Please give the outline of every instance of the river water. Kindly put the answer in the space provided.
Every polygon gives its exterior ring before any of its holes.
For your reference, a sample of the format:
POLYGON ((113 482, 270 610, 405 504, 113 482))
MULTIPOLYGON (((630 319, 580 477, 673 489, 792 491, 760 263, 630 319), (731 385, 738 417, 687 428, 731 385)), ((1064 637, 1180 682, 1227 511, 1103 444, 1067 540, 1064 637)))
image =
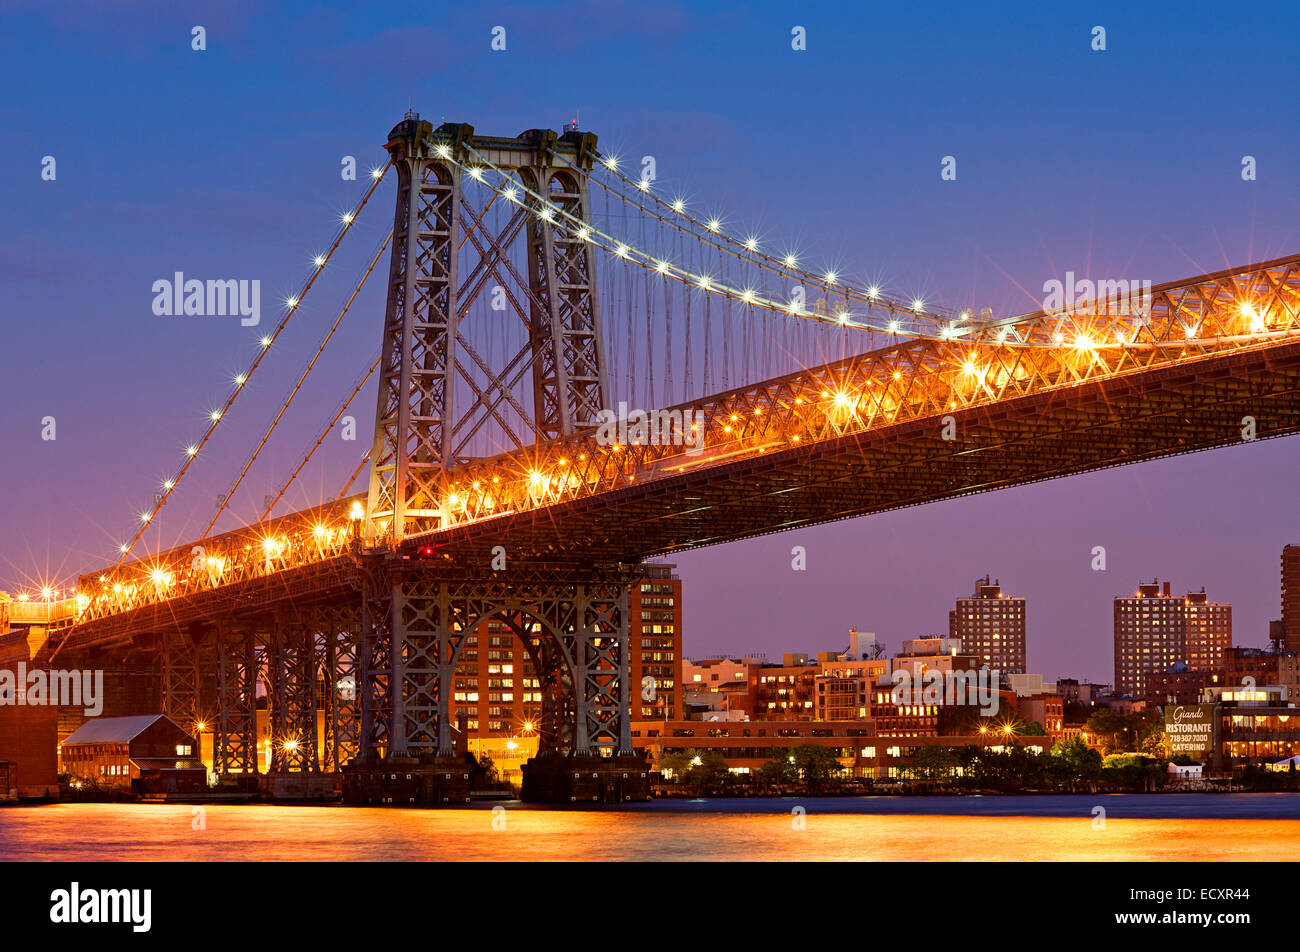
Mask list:
POLYGON ((1300 794, 1133 795, 807 798, 653 802, 609 809, 543 807, 512 802, 435 810, 229 804, 214 805, 62 804, 0 808, 0 860, 361 861, 396 860, 686 860, 690 861, 851 860, 1139 860, 1156 861, 1291 860, 1300 857, 1300 794))

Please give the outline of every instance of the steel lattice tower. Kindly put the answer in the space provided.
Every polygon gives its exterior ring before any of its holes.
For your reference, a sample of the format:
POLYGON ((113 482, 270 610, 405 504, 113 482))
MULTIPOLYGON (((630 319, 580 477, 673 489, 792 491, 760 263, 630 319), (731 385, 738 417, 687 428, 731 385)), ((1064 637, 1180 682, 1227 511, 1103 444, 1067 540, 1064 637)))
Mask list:
POLYGON ((468 635, 491 617, 505 621, 530 651, 545 698, 538 759, 525 772, 525 795, 541 799, 643 798, 646 767, 631 749, 628 592, 640 577, 636 566, 510 561, 510 569, 421 558, 426 552, 413 538, 449 525, 447 472, 469 462, 468 441, 487 424, 515 448, 544 444, 596 425, 609 400, 593 246, 577 233, 590 214, 586 175, 596 156, 594 134, 533 129, 514 139, 479 137, 465 124, 432 125, 410 115, 392 130, 386 147, 399 177, 368 500, 359 567, 363 578, 359 758, 347 775, 350 802, 448 802, 469 794, 455 755, 450 700, 456 661, 468 635), (523 348, 501 366, 489 366, 457 328, 492 281, 525 329, 523 348), (488 225, 488 207, 475 207, 464 180, 486 170, 511 176, 519 185, 500 229, 488 225), (524 412, 512 392, 531 368, 533 407, 524 412), (460 377, 475 395, 464 409, 454 404, 460 377), (497 410, 505 403, 515 410, 519 432, 497 410), (526 278, 512 263, 522 241, 526 278), (525 301, 509 291, 508 277, 527 292, 525 301), (476 386, 471 371, 487 379, 476 386))
POLYGON ((444 522, 442 480, 445 469, 464 459, 463 448, 489 415, 511 443, 521 447, 550 440, 597 424, 597 413, 610 403, 595 276, 595 249, 576 235, 572 220, 590 221, 586 178, 570 168, 589 170, 595 154, 596 135, 570 131, 562 137, 552 130, 531 130, 514 139, 475 137, 469 124, 444 124, 437 129, 417 117, 407 117, 391 131, 386 147, 399 177, 366 517, 367 538, 393 543, 440 526, 444 522), (466 376, 458 325, 494 278, 512 271, 511 247, 522 239, 527 244, 527 302, 506 292, 509 307, 527 327, 527 353, 508 361, 506 367, 531 366, 533 387, 532 433, 515 433, 495 410, 513 397, 508 369, 488 367, 478 354, 463 355, 487 378, 472 405, 461 411, 454 403, 458 375, 466 376), (492 232, 464 189, 465 169, 485 164, 518 176, 524 189, 503 230, 492 232), (479 254, 468 274, 460 274, 459 250, 467 245, 479 254))

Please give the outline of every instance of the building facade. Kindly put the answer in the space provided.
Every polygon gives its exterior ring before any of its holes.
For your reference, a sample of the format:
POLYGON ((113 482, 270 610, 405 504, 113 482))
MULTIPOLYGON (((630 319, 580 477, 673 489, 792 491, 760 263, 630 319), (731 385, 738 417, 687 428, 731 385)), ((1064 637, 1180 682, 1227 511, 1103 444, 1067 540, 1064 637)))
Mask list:
POLYGON ((1134 596, 1117 597, 1114 601, 1114 665, 1116 694, 1145 699, 1154 686, 1154 675, 1172 670, 1181 662, 1189 670, 1215 673, 1222 670, 1226 651, 1231 645, 1231 605, 1208 602, 1204 590, 1180 597, 1172 596, 1170 582, 1140 584, 1134 596))
POLYGON ((1281 556, 1281 607, 1282 611, 1281 624, 1282 646, 1289 651, 1300 652, 1300 545, 1288 545, 1283 548, 1281 556))
POLYGON ((1004 672, 1026 672, 1026 600, 1022 597, 1011 597, 1001 593, 1000 580, 992 581, 987 577, 976 581, 974 595, 956 600, 956 608, 950 612, 950 638, 959 639, 964 652, 978 656, 980 664, 1004 672))

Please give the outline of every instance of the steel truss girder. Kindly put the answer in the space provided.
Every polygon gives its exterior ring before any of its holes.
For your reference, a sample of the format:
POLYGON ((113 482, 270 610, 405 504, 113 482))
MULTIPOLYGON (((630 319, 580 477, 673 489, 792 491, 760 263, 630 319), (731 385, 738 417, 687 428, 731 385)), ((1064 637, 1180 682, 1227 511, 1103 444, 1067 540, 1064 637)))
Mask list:
POLYGON ((500 618, 525 639, 543 685, 543 738, 547 748, 574 755, 631 753, 629 673, 629 591, 639 573, 627 569, 558 580, 545 574, 466 578, 439 577, 430 565, 384 556, 368 558, 364 567, 362 667, 362 757, 444 757, 453 755, 450 712, 456 661, 466 637, 492 618, 500 618))
POLYGON ((233 774, 256 774, 259 770, 257 750, 256 691, 257 659, 254 634, 251 629, 234 629, 221 624, 216 635, 215 655, 216 669, 216 705, 213 762, 213 771, 222 776, 233 774))
POLYGON ((568 437, 461 466, 447 473, 448 525, 467 523, 503 512, 519 512, 639 486, 684 472, 860 435, 919 419, 942 419, 945 415, 1187 363, 1194 360, 1276 347, 1300 336, 1300 260, 1299 256, 1154 290, 1152 315, 1141 324, 1142 339, 1135 346, 1119 346, 1096 337, 1079 346, 1029 347, 988 340, 958 341, 914 340, 663 410, 668 435, 659 440, 649 429, 638 439, 639 419, 628 421, 627 439, 611 441, 602 431, 585 430, 568 437), (701 452, 690 455, 685 437, 693 419, 700 420, 701 452), (1240 337, 1264 315, 1269 336, 1240 337), (1245 314, 1232 293, 1250 296, 1252 317, 1245 314), (1194 326, 1207 339, 1187 338, 1187 329, 1194 326))
POLYGON ((317 741, 317 684, 321 666, 316 632, 284 613, 277 613, 267 656, 270 709, 270 771, 274 773, 289 772, 320 772, 317 741))
POLYGON ((311 630, 317 633, 322 651, 323 679, 324 738, 322 769, 328 772, 338 772, 358 755, 361 725, 359 652, 360 614, 356 608, 323 608, 313 611, 309 625, 311 630))
POLYGON ((189 632, 178 627, 165 631, 162 636, 162 700, 163 712, 188 731, 196 731, 196 725, 202 722, 200 648, 189 632))

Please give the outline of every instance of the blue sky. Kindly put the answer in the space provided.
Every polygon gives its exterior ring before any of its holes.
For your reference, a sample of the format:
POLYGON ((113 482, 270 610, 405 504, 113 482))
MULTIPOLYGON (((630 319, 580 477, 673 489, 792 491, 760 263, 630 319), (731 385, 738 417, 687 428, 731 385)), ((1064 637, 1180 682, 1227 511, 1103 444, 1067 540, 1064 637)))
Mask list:
MULTIPOLYGON (((1163 281, 1300 251, 1300 137, 1290 100, 1298 84, 1293 5, 1121 4, 881 4, 574 2, 551 4, 122 4, 9 2, 0 16, 0 70, 4 73, 0 294, 0 447, 0 588, 92 568, 106 559, 255 347, 260 331, 228 321, 173 321, 151 313, 151 282, 176 272, 258 278, 269 298, 292 293, 365 184, 340 180, 340 156, 380 162, 384 135, 409 107, 502 136, 579 117, 610 152, 656 155, 659 176, 729 222, 798 247, 803 258, 937 301, 986 303, 1000 313, 1034 310, 1045 279, 1071 271, 1163 281), (957 181, 940 181, 942 156, 957 157, 957 181), (56 416, 58 440, 41 441, 40 419, 56 416), (56 157, 57 180, 41 181, 41 159, 56 157), (506 27, 507 50, 490 49, 492 27, 506 27), (206 28, 207 50, 191 50, 192 26, 206 28), (792 27, 806 27, 807 50, 791 50, 792 27), (1107 50, 1091 50, 1091 30, 1106 27, 1107 50), (1257 180, 1240 177, 1244 155, 1256 157, 1257 180)), ((842 648, 848 625, 877 630, 887 643, 946 627, 947 608, 986 571, 1029 600, 1030 666, 1047 674, 1110 679, 1110 599, 1154 575, 1234 603, 1239 643, 1259 644, 1278 609, 1277 560, 1282 544, 1300 541, 1294 489, 1300 450, 1292 439, 1128 468, 689 554, 678 560, 685 580, 688 654, 842 648), (1088 571, 1088 551, 1103 543, 1112 556, 1106 574, 1088 571), (809 547, 809 572, 788 571, 792 544, 809 547)), ((149 540, 169 544, 198 529, 386 229, 393 195, 387 187, 304 315, 307 321, 250 389, 239 428, 216 438, 211 470, 197 467, 149 540)), ((307 406, 245 500, 249 506, 299 455, 378 343, 383 298, 369 287, 305 395, 307 406)), ((331 445, 307 474, 300 502, 337 491, 355 450, 331 445)), ((369 390, 357 418, 370 418, 369 390)))

